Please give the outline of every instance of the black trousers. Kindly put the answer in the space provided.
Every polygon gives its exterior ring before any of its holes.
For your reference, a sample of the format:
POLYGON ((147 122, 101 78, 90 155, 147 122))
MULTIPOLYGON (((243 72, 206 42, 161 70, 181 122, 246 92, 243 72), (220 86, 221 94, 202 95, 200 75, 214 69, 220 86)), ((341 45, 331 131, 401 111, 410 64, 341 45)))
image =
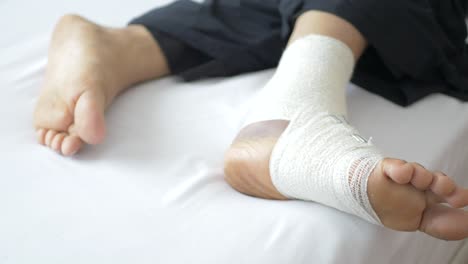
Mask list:
POLYGON ((443 93, 468 101, 468 51, 465 41, 467 34, 465 19, 468 4, 468 0, 293 0, 206 0, 202 3, 186 0, 178 0, 169 5, 154 9, 130 22, 143 25, 151 32, 160 45, 167 59, 172 72, 187 81, 210 77, 222 77, 271 68, 276 66, 286 45, 296 19, 303 13, 310 10, 324 11, 339 16, 354 25, 366 38, 369 45, 357 64, 352 81, 363 88, 380 95, 400 105, 407 106, 432 93, 443 93))

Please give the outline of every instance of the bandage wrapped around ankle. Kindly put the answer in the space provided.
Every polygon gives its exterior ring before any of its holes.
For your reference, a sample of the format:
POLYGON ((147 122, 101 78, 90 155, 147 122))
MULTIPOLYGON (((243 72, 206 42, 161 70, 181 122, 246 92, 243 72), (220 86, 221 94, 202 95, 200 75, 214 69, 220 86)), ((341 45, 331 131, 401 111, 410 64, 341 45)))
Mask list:
POLYGON ((260 121, 271 120, 290 120, 289 124, 276 143, 270 158, 270 174, 274 185, 280 193, 286 197, 317 202, 360 217, 374 224, 382 224, 369 202, 367 191, 367 182, 369 175, 383 157, 376 147, 362 137, 346 120, 346 98, 345 89, 350 79, 354 65, 353 53, 347 45, 333 38, 317 35, 311 35, 295 41, 287 48, 283 55, 275 74, 266 86, 260 92, 245 125, 260 121))

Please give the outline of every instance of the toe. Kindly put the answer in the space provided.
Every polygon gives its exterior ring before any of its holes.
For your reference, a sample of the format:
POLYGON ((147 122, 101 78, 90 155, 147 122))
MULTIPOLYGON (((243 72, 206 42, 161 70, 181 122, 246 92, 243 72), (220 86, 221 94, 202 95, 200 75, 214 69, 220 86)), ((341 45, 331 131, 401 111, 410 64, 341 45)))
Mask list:
POLYGON ((51 129, 49 130, 48 130, 45 136, 45 145, 49 146, 50 148, 53 139, 57 133, 57 131, 51 129))
POLYGON ((405 184, 409 183, 412 179, 412 176, 414 172, 414 168, 411 164, 406 162, 402 160, 392 159, 385 159, 383 165, 383 169, 386 175, 390 178, 395 182, 399 184, 405 184))
POLYGON ((453 207, 458 208, 462 208, 468 206, 468 189, 460 188, 462 187, 457 186, 452 194, 445 198, 446 202, 450 204, 453 207))
POLYGON ((68 156, 74 155, 81 147, 83 143, 78 136, 68 136, 63 139, 63 140, 61 148, 61 151, 63 155, 68 156))
POLYGON ((44 145, 45 143, 45 136, 47 131, 45 129, 41 128, 36 131, 37 141, 38 139, 39 144, 44 145))
POLYGON ((430 186, 430 190, 436 194, 444 198, 449 196, 455 192, 456 188, 457 187, 455 183, 451 178, 440 172, 436 172, 435 171, 433 180, 430 186))
POLYGON ((414 172, 411 180, 411 184, 416 188, 419 190, 424 191, 422 190, 427 190, 431 184, 433 180, 434 176, 430 171, 426 169, 421 165, 417 163, 412 163, 412 164, 414 168, 414 172))
POLYGON ((440 204, 436 204, 425 210, 419 229, 424 232, 432 236, 440 239, 449 240, 459 240, 463 239, 468 238, 468 213, 460 209, 451 208, 440 204))
POLYGON ((104 118, 105 100, 103 96, 98 93, 90 91, 86 91, 81 95, 76 104, 75 109, 75 124, 76 130, 81 139, 85 142, 89 144, 98 144, 102 142, 104 138, 105 134, 105 122, 104 118))
POLYGON ((440 172, 435 172, 433 182, 430 186, 430 190, 426 192, 429 204, 438 203, 447 203, 453 207, 458 208, 462 208, 468 206, 468 189, 463 188, 459 186, 450 178, 444 174, 440 172))
POLYGON ((55 150, 56 151, 61 152, 61 146, 63 141, 66 136, 66 134, 64 133, 58 133, 53 139, 51 144, 51 148, 55 150))

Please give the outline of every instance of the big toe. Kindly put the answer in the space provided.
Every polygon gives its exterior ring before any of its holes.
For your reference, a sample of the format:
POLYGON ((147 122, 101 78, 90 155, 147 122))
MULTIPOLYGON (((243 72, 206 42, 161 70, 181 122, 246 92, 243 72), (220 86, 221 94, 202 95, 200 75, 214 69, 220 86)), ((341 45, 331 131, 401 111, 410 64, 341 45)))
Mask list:
POLYGON ((468 212, 459 209, 455 209, 450 207, 439 204, 437 204, 425 210, 419 229, 424 232, 432 236, 440 239, 449 240, 459 240, 463 239, 468 238, 468 212))
POLYGON ((74 127, 75 131, 83 141, 89 144, 97 144, 101 143, 104 139, 106 131, 105 126, 104 112, 105 106, 105 100, 103 95, 99 93, 91 91, 85 91, 79 98, 76 103, 75 110, 75 120, 74 127))

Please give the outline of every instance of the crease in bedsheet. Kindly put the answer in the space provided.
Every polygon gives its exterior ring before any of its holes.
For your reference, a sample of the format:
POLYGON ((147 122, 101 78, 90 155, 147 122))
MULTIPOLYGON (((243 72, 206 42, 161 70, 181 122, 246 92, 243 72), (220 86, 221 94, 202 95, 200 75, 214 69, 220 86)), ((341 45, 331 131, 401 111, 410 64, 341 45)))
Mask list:
MULTIPOLYGON (((48 37, 34 33, 24 41, 0 50, 0 89, 8 93, 0 98, 0 116, 6 120, 2 126, 1 183, 15 181, 18 199, 12 201, 5 191, 8 186, 0 185, 3 200, 18 208, 24 208, 26 213, 48 209, 56 202, 52 217, 44 215, 45 222, 37 223, 37 229, 29 227, 28 241, 21 237, 21 228, 29 225, 20 223, 20 214, 8 215, 13 225, 5 236, 0 237, 0 245, 9 245, 6 253, 0 252, 0 263, 5 260, 1 253, 11 256, 11 261, 25 255, 31 259, 54 263, 76 252, 75 247, 97 255, 81 256, 83 261, 88 263, 99 256, 106 260, 102 253, 113 253, 113 262, 124 263, 129 253, 139 257, 132 259, 141 262, 156 260, 142 256, 149 252, 158 253, 162 263, 187 256, 193 256, 195 260, 203 259, 208 252, 217 258, 217 263, 239 263, 238 253, 247 264, 251 251, 268 253, 269 263, 293 262, 340 263, 364 260, 356 263, 406 263, 441 263, 452 254, 449 244, 429 239, 420 234, 410 234, 370 229, 346 216, 312 204, 292 203, 279 204, 238 194, 223 181, 221 164, 201 157, 201 151, 208 156, 218 155, 230 136, 237 132, 237 120, 242 119, 243 108, 239 106, 247 102, 254 92, 262 87, 273 71, 255 73, 230 79, 183 84, 170 81, 151 83, 130 92, 116 102, 109 124, 113 132, 105 145, 87 149, 74 160, 63 158, 34 144, 29 126, 35 98, 46 61, 48 37), (45 235, 54 236, 62 231, 76 234, 75 240, 55 240, 45 235), (142 120, 150 122, 148 131, 133 134, 131 124, 139 125, 142 120), (58 199, 47 192, 51 185, 63 192, 58 199), (57 219, 62 213, 62 209, 82 217, 57 219), (153 111, 139 121, 133 118, 142 111, 153 111), (166 118, 158 111, 167 111, 175 114, 166 118), (51 252, 58 256, 47 259, 42 255, 51 252), (21 193, 24 182, 33 187, 21 193), (418 256, 422 247, 428 253, 425 257, 418 256), (87 209, 81 200, 95 204, 87 209), (87 228, 76 230, 73 225, 83 225, 87 228), (163 105, 152 106, 156 98, 163 105), (35 202, 39 198, 52 204, 35 202), (185 131, 175 131, 174 124, 185 131), (24 243, 37 248, 23 248, 24 243), (88 192, 83 194, 82 186, 88 188, 88 192), (346 228, 356 223, 357 229, 346 228), (146 244, 134 244, 137 239, 146 244), (79 199, 75 195, 89 195, 79 199), (199 251, 201 244, 207 251, 199 251), (179 127, 179 121, 188 123, 179 127), (303 253, 296 258, 296 251, 303 253), (137 143, 133 137, 140 137, 137 143)), ((380 101, 364 92, 352 91, 364 99, 352 110, 365 112, 355 117, 364 128, 382 125, 364 113, 370 108, 381 116, 400 114, 390 103, 380 101)), ((386 131, 389 127, 385 122, 378 134, 387 145, 403 144, 386 131)), ((79 5, 87 5, 101 15, 101 21, 113 21, 113 14, 100 11, 89 1, 82 1, 79 5)), ((465 146, 461 137, 447 145, 447 152, 425 155, 431 158, 446 156, 454 145, 465 146)), ((408 138, 416 138, 415 131, 419 122, 408 122, 408 138)), ((450 108, 441 110, 461 118, 467 114, 450 108)), ((412 114, 421 122, 422 112, 414 114, 414 109, 406 109, 404 114, 412 114)), ((32 24, 26 23, 31 32, 41 32, 32 24)), ((447 104, 448 100, 437 96, 437 104, 447 104)), ((414 147, 406 144, 401 152, 407 153, 414 147)), ((468 124, 464 124, 457 137, 466 132, 468 124)), ((448 122, 448 130, 458 129, 452 122, 448 122)), ((456 168, 465 170, 462 158, 456 168)), ((430 122, 441 122, 439 115, 430 122)), ((153 6, 140 0, 142 6, 153 6)), ((40 4, 46 6, 52 4, 46 1, 40 4)), ((0 232, 8 229, 0 227, 0 232)), ((127 4, 135 5, 138 1, 127 4)))
POLYGON ((26 81, 41 80, 44 74, 47 61, 47 54, 48 38, 41 36, 34 39, 30 42, 24 43, 4 49, 0 53, 1 60, 0 61, 0 83, 3 85, 8 85, 11 87, 16 87, 16 85, 26 81))
MULTIPOLYGON (((466 187, 468 187, 468 166, 468 140, 465 138, 468 133, 468 119, 460 119, 460 125, 458 130, 453 129, 449 132, 453 134, 450 138, 449 143, 444 146, 444 148, 439 151, 437 156, 430 163, 434 168, 432 169, 443 171, 455 179, 460 184, 466 187), (457 158, 447 158, 449 157, 455 157, 457 158), (456 156, 452 153, 457 153, 456 156)), ((462 116, 468 115, 468 111, 462 107, 467 105, 460 102, 457 112, 462 116)))
POLYGON ((195 159, 186 159, 183 163, 179 163, 177 170, 173 173, 173 177, 178 177, 175 175, 180 175, 181 181, 174 186, 173 186, 165 193, 161 197, 161 205, 164 207, 173 207, 175 206, 183 208, 188 206, 189 204, 197 201, 196 197, 199 192, 206 191, 210 185, 215 184, 223 183, 222 175, 222 171, 220 167, 203 160, 195 159), (190 175, 189 178, 185 176, 190 175))

